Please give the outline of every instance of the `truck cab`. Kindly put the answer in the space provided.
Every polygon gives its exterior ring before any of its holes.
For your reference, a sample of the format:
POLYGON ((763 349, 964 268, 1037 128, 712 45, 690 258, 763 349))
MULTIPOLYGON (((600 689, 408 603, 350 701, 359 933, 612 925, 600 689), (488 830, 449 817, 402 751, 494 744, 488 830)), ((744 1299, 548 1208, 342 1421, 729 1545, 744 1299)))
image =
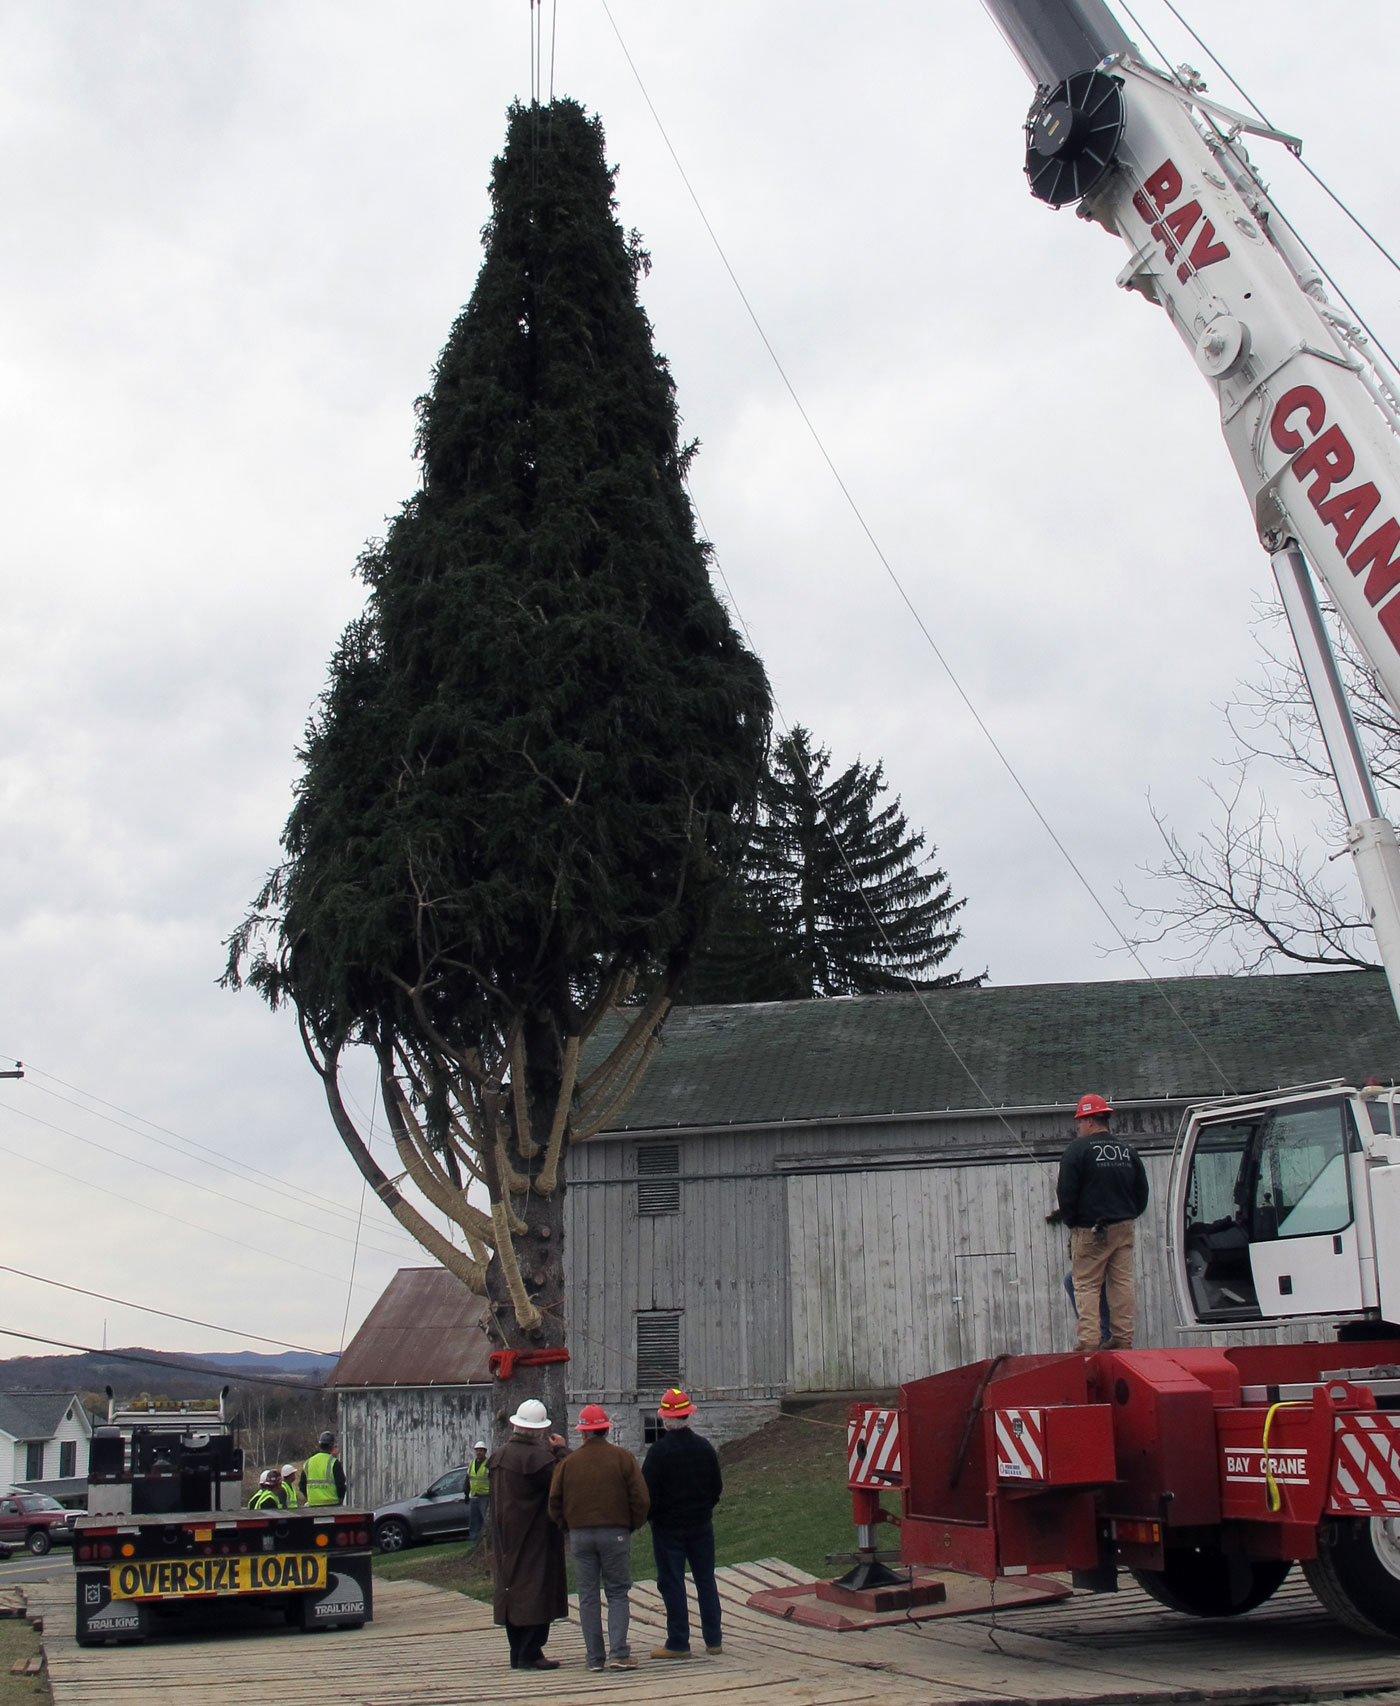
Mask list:
POLYGON ((1334 1319, 1345 1337, 1363 1336, 1384 1322, 1400 1322, 1400 1141, 1396 1137, 1398 1089, 1369 1086, 1358 1089, 1339 1080, 1258 1097, 1215 1101, 1189 1108, 1175 1149, 1169 1196, 1171 1265, 1179 1317, 1185 1329, 1212 1330, 1299 1320, 1334 1319))

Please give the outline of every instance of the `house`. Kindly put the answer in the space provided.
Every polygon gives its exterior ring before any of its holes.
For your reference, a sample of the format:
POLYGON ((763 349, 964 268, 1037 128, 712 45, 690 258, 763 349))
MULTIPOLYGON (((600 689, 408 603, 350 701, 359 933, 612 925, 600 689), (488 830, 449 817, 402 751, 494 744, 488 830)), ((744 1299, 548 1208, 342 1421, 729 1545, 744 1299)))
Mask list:
MULTIPOLYGON (((1163 1212, 1172 1146, 1184 1109, 1196 1100, 1335 1078, 1400 1080, 1400 1026, 1384 976, 1365 972, 1247 978, 1207 977, 970 989, 673 1011, 649 1074, 615 1126, 570 1151, 565 1252, 570 1300, 571 1397, 604 1403, 621 1422, 616 1437, 638 1449, 652 1432, 659 1393, 679 1381, 704 1405, 705 1431, 716 1439, 753 1429, 789 1394, 875 1390, 992 1354, 1065 1350, 1072 1342, 1065 1234, 1045 1221, 1076 1098, 1090 1088, 1107 1096, 1145 1161, 1154 1198, 1137 1237, 1138 1344, 1182 1344, 1169 1292, 1163 1212)), ((1295 1328, 1255 1331, 1235 1338, 1305 1337, 1295 1328)))
POLYGON ((66 1503, 80 1502, 86 1495, 89 1444, 93 1427, 79 1396, 74 1393, 17 1392, 0 1394, 0 1463, 8 1464, 10 1484, 53 1496, 66 1503))
MULTIPOLYGON (((1045 1221, 1077 1097, 1090 1088, 1107 1096, 1146 1163, 1154 1199, 1137 1236, 1138 1344, 1184 1343, 1169 1294, 1164 1213, 1172 1147, 1184 1110, 1194 1101, 1342 1077, 1400 1081, 1400 1022, 1381 974, 1337 973, 1251 978, 1209 977, 989 988, 674 1010, 649 1073, 612 1128, 570 1150, 566 1218, 570 1403, 603 1402, 618 1423, 613 1437, 639 1451, 656 1432, 655 1408, 665 1387, 680 1382, 702 1403, 704 1432, 716 1440, 752 1431, 793 1394, 873 1391, 992 1354, 1067 1350, 1073 1339, 1065 1233, 1045 1221)), ((348 1463, 374 1464, 368 1484, 401 1496, 462 1456, 492 1411, 480 1303, 441 1269, 399 1274, 336 1369, 348 1463), (424 1324, 430 1294, 451 1324, 440 1337, 424 1324)), ((1253 1340, 1307 1336, 1297 1326, 1232 1335, 1253 1340)))
POLYGON ((398 1270, 326 1380, 338 1399, 338 1442, 355 1505, 369 1508, 419 1493, 444 1470, 467 1461, 477 1437, 491 1438, 497 1399, 487 1363, 491 1347, 484 1330, 484 1300, 472 1295, 455 1276, 439 1266, 398 1270))

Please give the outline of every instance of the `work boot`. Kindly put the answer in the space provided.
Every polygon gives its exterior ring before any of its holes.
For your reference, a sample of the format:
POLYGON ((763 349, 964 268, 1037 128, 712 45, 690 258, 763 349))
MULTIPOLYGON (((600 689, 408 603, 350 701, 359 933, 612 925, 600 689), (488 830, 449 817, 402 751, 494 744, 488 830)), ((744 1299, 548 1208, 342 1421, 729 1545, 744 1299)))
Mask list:
POLYGON ((707 1654, 713 1656, 723 1654, 723 1646, 719 1643, 715 1644, 706 1646, 706 1650, 707 1654))
POLYGON ((678 1660, 689 1659, 691 1655, 689 1649, 672 1649, 668 1646, 663 1646, 652 1650, 651 1658, 664 1660, 671 1659, 678 1660))
POLYGON ((610 1660, 608 1668, 615 1670, 630 1671, 639 1668, 638 1661, 629 1655, 615 1657, 610 1660))

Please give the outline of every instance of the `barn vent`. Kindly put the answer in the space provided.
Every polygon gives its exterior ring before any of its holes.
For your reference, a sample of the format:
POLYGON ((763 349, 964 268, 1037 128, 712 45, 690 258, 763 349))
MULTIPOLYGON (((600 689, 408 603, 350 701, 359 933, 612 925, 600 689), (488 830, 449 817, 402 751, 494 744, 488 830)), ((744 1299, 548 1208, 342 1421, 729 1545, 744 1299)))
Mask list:
POLYGON ((647 1312, 636 1315, 636 1382, 638 1389, 669 1387, 680 1381, 680 1313, 647 1312))
POLYGON ((636 1156, 638 1178, 637 1191, 637 1213, 648 1216, 680 1213, 679 1145, 674 1142, 638 1146, 636 1156))

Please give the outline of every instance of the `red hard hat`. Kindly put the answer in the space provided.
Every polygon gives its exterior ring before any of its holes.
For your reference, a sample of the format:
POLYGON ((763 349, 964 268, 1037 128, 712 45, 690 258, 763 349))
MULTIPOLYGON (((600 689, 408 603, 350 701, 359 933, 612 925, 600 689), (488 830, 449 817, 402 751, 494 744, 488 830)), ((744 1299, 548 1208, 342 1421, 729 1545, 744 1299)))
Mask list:
POLYGON ((694 1414, 696 1407, 686 1392, 678 1388, 671 1388, 664 1394, 657 1412, 661 1418, 679 1419, 694 1414))
POLYGON ((596 1404, 589 1404, 582 1407, 575 1427, 578 1432, 606 1432, 612 1425, 610 1419, 603 1408, 596 1404))
POLYGON ((1078 1119, 1107 1117, 1113 1113, 1112 1107, 1100 1096, 1092 1092, 1081 1097, 1077 1105, 1074 1118, 1078 1119))

